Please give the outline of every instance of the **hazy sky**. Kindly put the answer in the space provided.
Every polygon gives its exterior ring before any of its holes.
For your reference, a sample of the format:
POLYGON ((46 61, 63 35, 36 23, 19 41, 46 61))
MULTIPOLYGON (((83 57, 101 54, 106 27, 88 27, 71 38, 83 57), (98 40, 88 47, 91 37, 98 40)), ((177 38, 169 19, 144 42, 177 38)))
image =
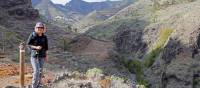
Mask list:
MULTIPOLYGON (((57 4, 63 4, 63 5, 72 0, 50 0, 53 2, 57 4)), ((84 1, 90 2, 94 2, 107 1, 105 0, 85 0, 84 1)), ((120 1, 118 0, 110 0, 113 1, 120 1)))

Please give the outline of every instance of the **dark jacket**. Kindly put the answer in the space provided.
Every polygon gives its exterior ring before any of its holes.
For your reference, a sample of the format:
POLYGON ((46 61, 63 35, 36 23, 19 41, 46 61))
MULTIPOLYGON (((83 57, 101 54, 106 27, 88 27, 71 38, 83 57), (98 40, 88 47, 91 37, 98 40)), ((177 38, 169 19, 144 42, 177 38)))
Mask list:
POLYGON ((197 38, 197 48, 200 49, 200 33, 197 38))
POLYGON ((46 57, 46 52, 48 49, 48 41, 47 36, 43 34, 42 36, 38 36, 34 31, 33 33, 31 33, 28 39, 27 44, 29 47, 31 51, 31 56, 36 58, 39 57, 46 57), (43 48, 41 50, 37 50, 30 47, 31 45, 36 46, 40 46, 43 48))

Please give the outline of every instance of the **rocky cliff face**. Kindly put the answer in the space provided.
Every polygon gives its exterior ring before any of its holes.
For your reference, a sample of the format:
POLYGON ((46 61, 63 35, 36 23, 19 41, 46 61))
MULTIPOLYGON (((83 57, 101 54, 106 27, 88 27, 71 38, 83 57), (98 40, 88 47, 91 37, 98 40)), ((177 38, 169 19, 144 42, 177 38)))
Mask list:
POLYGON ((0 33, 1 38, 0 45, 2 48, 2 41, 4 41, 4 47, 10 52, 9 50, 11 49, 11 51, 16 51, 12 49, 15 49, 19 47, 16 47, 16 44, 19 44, 19 42, 23 41, 30 32, 31 31, 33 30, 34 26, 33 27, 35 21, 38 20, 39 15, 38 11, 33 8, 32 9, 31 0, 1 0, 0 3, 0 27, 1 35, 0 33))
POLYGON ((2 1, 0 1, 0 7, 2 12, 1 12, 2 14, 0 15, 4 15, 16 18, 17 19, 34 19, 39 16, 38 13, 38 11, 32 8, 31 4, 31 0, 6 0, 6 1, 4 0, 2 1))
MULTIPOLYGON (((170 28, 174 30, 169 39, 166 43, 163 50, 160 54, 158 59, 156 60, 154 64, 150 69, 152 69, 152 71, 148 70, 150 71, 150 73, 146 72, 149 76, 151 74, 153 78, 150 82, 152 83, 152 87, 173 88, 177 87, 186 88, 198 88, 199 86, 199 80, 198 82, 199 77, 198 73, 200 69, 199 70, 199 65, 198 61, 199 61, 198 57, 199 57, 197 50, 197 44, 199 33, 199 18, 198 14, 199 14, 197 10, 199 9, 198 5, 200 4, 199 2, 200 1, 192 2, 192 3, 177 5, 178 6, 173 6, 161 11, 161 15, 159 15, 158 19, 159 23, 153 26, 160 25, 170 28), (169 14, 167 17, 165 13, 172 11, 178 11, 176 12, 177 13, 173 12, 175 14, 169 14), (152 81, 152 80, 156 80, 154 79, 159 79, 159 81, 158 82, 152 81), (185 11, 190 11, 186 13, 185 11), (164 22, 165 23, 160 23, 160 22, 164 22), (194 59, 193 57, 194 54, 194 59)), ((158 28, 161 29, 163 28, 158 28)))
POLYGON ((38 11, 33 8, 32 8, 31 4, 31 0, 4 0, 0 1, 0 10, 1 8, 0 13, 1 13, 0 16, 0 23, 6 25, 8 25, 11 21, 11 23, 17 20, 35 19, 38 17, 39 17, 39 15, 38 11))
MULTIPOLYGON (((130 33, 132 32, 122 31, 118 32, 116 36, 116 48, 121 51, 125 51, 132 54, 127 56, 133 60, 137 60, 140 58, 134 58, 135 54, 138 55, 144 55, 143 60, 138 60, 142 63, 132 63, 134 71, 140 71, 137 64, 141 64, 144 66, 142 69, 144 77, 148 82, 150 88, 199 88, 200 81, 199 80, 199 74, 200 69, 199 58, 198 46, 199 36, 199 23, 200 25, 199 17, 200 19, 199 13, 199 9, 200 1, 193 2, 189 2, 187 3, 169 6, 167 8, 163 8, 159 10, 155 11, 154 18, 154 22, 145 27, 142 31, 142 33, 138 32, 130 33), (130 35, 129 37, 121 37, 119 36, 130 35), (146 52, 142 52, 145 48, 144 43, 146 46, 146 52), (134 52, 139 50, 137 49, 140 48, 139 52, 134 52), (146 65, 150 62, 151 64, 146 65)), ((137 81, 140 82, 141 78, 137 81)), ((131 63, 128 64, 131 65, 131 63)))
POLYGON ((114 39, 114 40, 116 47, 116 51, 120 52, 122 54, 129 54, 134 57, 136 58, 140 58, 141 59, 146 51, 147 47, 147 44, 143 42, 142 38, 143 34, 141 29, 134 29, 130 30, 132 29, 125 27, 127 26, 122 25, 122 26, 117 29, 122 29, 124 30, 119 30, 114 39))

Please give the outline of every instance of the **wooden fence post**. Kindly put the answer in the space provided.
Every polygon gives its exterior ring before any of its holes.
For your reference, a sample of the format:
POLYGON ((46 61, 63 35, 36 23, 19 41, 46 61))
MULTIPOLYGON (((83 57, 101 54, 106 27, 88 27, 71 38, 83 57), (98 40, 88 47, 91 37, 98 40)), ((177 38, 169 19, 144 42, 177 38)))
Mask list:
POLYGON ((20 56, 19 54, 20 58, 19 56, 20 60, 20 73, 19 71, 20 75, 20 83, 19 81, 20 85, 20 88, 24 88, 25 86, 24 87, 25 83, 24 82, 25 78, 24 73, 25 75, 25 43, 24 42, 19 44, 21 45, 19 46, 20 50, 20 56))

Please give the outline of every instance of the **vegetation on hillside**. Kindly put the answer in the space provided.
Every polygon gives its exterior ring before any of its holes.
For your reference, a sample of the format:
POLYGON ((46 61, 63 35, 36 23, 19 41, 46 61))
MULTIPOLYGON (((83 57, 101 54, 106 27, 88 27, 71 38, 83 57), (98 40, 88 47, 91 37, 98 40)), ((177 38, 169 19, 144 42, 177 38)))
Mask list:
POLYGON ((148 87, 148 83, 145 79, 143 73, 145 69, 147 69, 152 66, 156 59, 159 55, 160 53, 163 49, 165 45, 165 44, 168 40, 170 36, 173 31, 173 29, 169 28, 164 28, 160 30, 157 41, 153 44, 152 48, 150 48, 150 50, 144 57, 144 61, 139 60, 137 59, 129 60, 125 57, 123 57, 122 56, 121 61, 124 65, 126 67, 130 70, 128 71, 134 72, 136 75, 136 79, 138 84, 141 85, 146 85, 144 86, 148 87))
POLYGON ((139 21, 136 19, 128 18, 124 18, 126 19, 114 20, 110 20, 106 21, 99 25, 97 25, 86 32, 86 34, 98 39, 105 40, 112 40, 114 35, 116 35, 114 34, 118 32, 116 31, 122 30, 124 29, 119 29, 120 26, 125 25, 127 27, 134 28, 134 26, 135 26, 140 23, 141 23, 140 27, 141 27, 146 24, 144 23, 146 22, 139 21))

